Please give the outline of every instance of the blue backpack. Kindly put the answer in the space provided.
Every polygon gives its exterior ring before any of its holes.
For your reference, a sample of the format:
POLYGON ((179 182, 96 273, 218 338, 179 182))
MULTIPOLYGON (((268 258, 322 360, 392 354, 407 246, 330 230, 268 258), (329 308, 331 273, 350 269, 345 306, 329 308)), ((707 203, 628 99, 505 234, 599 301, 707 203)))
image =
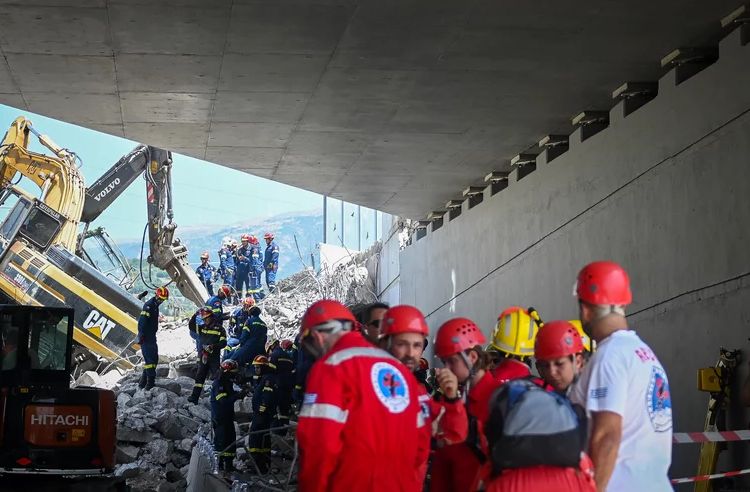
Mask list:
POLYGON ((554 392, 547 391, 528 379, 516 379, 508 382, 495 391, 490 401, 490 415, 485 427, 485 432, 488 442, 493 475, 499 474, 503 469, 522 468, 541 465, 568 467, 578 467, 587 441, 587 425, 585 413, 581 407, 573 404, 565 397, 554 392))

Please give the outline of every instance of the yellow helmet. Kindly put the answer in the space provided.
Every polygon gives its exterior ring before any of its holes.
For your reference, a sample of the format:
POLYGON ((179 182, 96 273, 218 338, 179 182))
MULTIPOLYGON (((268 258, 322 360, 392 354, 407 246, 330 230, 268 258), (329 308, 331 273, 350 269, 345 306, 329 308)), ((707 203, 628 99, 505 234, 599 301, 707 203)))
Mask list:
POLYGON ((590 337, 585 333, 582 327, 582 324, 580 320, 568 320, 576 329, 581 336, 585 350, 592 353, 592 341, 590 337))
POLYGON ((538 326, 536 322, 523 307, 514 306, 503 311, 498 318, 498 322, 494 331, 490 348, 508 354, 524 357, 528 357, 533 356, 535 339, 538 330, 538 326))

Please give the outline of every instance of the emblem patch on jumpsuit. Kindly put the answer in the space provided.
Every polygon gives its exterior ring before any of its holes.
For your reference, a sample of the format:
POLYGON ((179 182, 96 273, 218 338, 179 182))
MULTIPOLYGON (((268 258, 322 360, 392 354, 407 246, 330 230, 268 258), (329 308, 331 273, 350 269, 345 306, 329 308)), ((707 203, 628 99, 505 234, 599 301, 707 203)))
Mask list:
POLYGON ((375 394, 380 402, 392 413, 402 413, 409 405, 410 401, 408 384, 404 376, 396 367, 389 363, 385 362, 376 362, 371 369, 371 380, 375 394))

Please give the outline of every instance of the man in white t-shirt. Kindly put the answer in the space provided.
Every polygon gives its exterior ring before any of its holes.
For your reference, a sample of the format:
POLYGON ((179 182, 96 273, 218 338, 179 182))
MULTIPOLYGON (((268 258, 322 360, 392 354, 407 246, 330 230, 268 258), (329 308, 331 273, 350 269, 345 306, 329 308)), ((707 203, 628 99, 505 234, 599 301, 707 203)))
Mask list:
POLYGON ((624 492, 640 491, 659 492, 672 490, 667 474, 671 461, 672 439, 672 409, 667 374, 655 354, 634 332, 628 329, 624 307, 631 303, 632 299, 627 273, 616 263, 604 261, 589 264, 579 272, 576 288, 581 321, 587 334, 597 342, 597 349, 570 393, 570 400, 585 407, 591 420, 589 454, 594 462, 597 491, 624 492))

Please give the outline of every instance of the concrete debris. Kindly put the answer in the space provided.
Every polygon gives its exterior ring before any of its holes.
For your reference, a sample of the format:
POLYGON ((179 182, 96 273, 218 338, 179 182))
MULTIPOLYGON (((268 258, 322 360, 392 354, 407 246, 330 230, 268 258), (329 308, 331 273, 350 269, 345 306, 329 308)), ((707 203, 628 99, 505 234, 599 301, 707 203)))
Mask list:
MULTIPOLYGON (((195 343, 189 335, 186 318, 161 325, 157 335, 161 363, 157 366, 155 387, 149 390, 139 389, 138 383, 141 373, 138 369, 124 375, 112 370, 103 376, 88 371, 79 377, 77 385, 113 388, 117 396, 117 476, 125 477, 131 490, 185 491, 190 458, 202 436, 211 439, 211 413, 208 400, 209 391, 205 390, 198 404, 191 404, 186 401, 193 388, 197 362, 195 343)), ((261 316, 269 327, 269 339, 293 339, 298 332, 299 321, 309 305, 320 298, 332 298, 353 306, 375 301, 374 283, 376 258, 379 253, 379 244, 369 251, 352 255, 347 252, 334 265, 324 265, 318 274, 309 269, 278 282, 278 292, 268 296, 258 304, 262 311, 261 316)), ((252 413, 251 397, 235 402, 237 421, 247 421, 252 413)), ((241 470, 247 460, 247 451, 239 445, 236 463, 241 470)), ((225 307, 225 311, 232 311, 234 307, 225 307)))

